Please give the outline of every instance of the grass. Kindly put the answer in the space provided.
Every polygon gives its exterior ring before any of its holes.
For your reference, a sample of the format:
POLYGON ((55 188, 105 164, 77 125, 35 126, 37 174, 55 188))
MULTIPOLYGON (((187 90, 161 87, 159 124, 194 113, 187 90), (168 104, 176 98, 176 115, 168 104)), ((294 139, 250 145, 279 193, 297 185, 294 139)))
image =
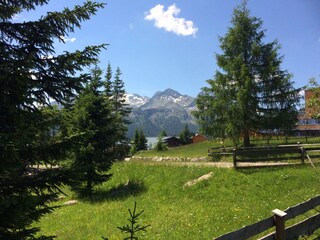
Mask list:
MULTIPOLYGON (((198 143, 194 144, 190 144, 181 146, 168 148, 168 150, 166 151, 161 151, 151 150, 141 151, 135 156, 146 157, 152 157, 156 156, 161 157, 174 157, 189 158, 202 157, 206 157, 208 154, 208 148, 215 147, 220 147, 223 145, 221 141, 205 141, 198 143)), ((224 144, 228 144, 231 145, 232 144, 228 142, 224 144)))
MULTIPOLYGON (((151 158, 156 156, 159 157, 174 157, 187 158, 208 157, 208 149, 210 148, 226 146, 233 146, 232 141, 226 140, 222 144, 221 140, 210 140, 202 142, 199 143, 186 145, 175 147, 168 148, 168 151, 161 151, 151 150, 141 151, 136 154, 136 156, 141 157, 151 158)), ((320 143, 320 137, 292 137, 287 139, 287 140, 283 137, 274 137, 269 140, 260 138, 251 139, 251 143, 257 146, 269 145, 286 144, 286 143, 291 144, 296 144, 297 142, 304 143, 320 143)), ((221 159, 210 159, 216 161, 232 161, 232 157, 221 157, 221 159)))
POLYGON ((306 166, 254 169, 246 169, 240 170, 203 167, 172 166, 160 165, 147 165, 137 162, 119 162, 114 164, 112 170, 113 178, 98 188, 96 194, 90 198, 79 198, 67 189, 68 197, 55 203, 59 205, 68 200, 76 198, 79 202, 74 205, 61 207, 51 214, 45 216, 36 225, 42 228, 41 234, 56 235, 58 239, 99 239, 103 236, 112 239, 122 239, 126 236, 118 230, 116 226, 122 226, 127 223, 129 208, 133 208, 135 202, 137 202, 137 211, 145 210, 140 219, 140 225, 151 224, 146 233, 139 234, 142 239, 210 239, 265 218, 271 216, 271 210, 276 208, 285 209, 311 197, 320 194, 320 164, 316 169, 306 166), (191 187, 183 187, 186 182, 213 171, 213 178, 191 187))

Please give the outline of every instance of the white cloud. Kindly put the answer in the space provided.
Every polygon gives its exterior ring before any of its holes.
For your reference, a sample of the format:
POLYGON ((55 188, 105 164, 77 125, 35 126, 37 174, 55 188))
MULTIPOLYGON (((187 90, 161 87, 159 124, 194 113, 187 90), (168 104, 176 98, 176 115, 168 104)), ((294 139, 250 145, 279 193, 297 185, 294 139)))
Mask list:
POLYGON ((71 38, 67 38, 63 36, 61 36, 61 39, 65 42, 71 42, 72 43, 76 41, 76 38, 75 37, 71 38))
POLYGON ((134 29, 134 25, 131 23, 130 22, 129 27, 131 30, 134 29))
POLYGON ((174 4, 168 7, 168 8, 165 12, 164 7, 164 6, 160 4, 158 4, 147 12, 145 18, 143 19, 151 21, 154 20, 155 24, 154 25, 158 28, 162 28, 169 32, 172 32, 178 35, 186 36, 193 35, 195 38, 195 35, 198 30, 198 29, 194 24, 192 21, 184 19, 185 18, 178 18, 178 16, 181 10, 174 4))

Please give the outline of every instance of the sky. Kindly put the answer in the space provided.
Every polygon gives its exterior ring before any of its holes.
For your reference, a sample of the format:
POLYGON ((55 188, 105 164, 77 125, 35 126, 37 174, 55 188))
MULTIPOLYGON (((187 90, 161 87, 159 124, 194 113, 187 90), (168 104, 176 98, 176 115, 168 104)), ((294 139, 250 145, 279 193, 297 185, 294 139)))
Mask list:
MULTIPOLYGON (((105 70, 109 61, 115 73, 116 67, 120 67, 127 92, 150 97, 156 92, 171 88, 181 93, 196 97, 203 87, 207 86, 206 80, 213 78, 215 73, 219 69, 216 63, 215 55, 221 52, 219 45, 219 36, 224 36, 231 25, 233 10, 240 4, 241 0, 177 0, 173 1, 165 0, 105 0, 106 5, 104 9, 100 9, 91 19, 82 23, 82 27, 64 37, 65 43, 56 42, 55 49, 57 54, 66 51, 80 50, 89 45, 109 44, 106 49, 100 53, 100 67, 105 70)), ((320 0, 248 0, 248 7, 252 15, 261 19, 267 36, 262 41, 267 43, 277 39, 282 48, 278 51, 283 57, 282 69, 287 71, 293 75, 294 87, 299 88, 307 85, 310 78, 314 77, 320 82, 320 0)), ((72 8, 76 4, 81 5, 84 1, 74 0, 65 1, 57 0, 51 0, 49 4, 29 12, 23 12, 14 17, 14 21, 22 21, 35 20, 48 12, 59 11, 66 7, 72 8)))

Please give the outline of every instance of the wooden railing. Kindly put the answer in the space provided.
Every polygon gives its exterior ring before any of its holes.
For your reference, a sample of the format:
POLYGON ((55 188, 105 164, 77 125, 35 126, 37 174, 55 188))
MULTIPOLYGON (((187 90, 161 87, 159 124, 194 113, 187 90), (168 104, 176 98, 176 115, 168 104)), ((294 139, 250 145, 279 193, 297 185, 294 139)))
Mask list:
POLYGON ((277 162, 282 161, 299 160, 302 164, 307 158, 310 162, 312 158, 320 158, 320 144, 294 144, 290 145, 276 145, 256 147, 246 147, 238 148, 228 147, 224 147, 208 148, 208 155, 212 157, 217 157, 224 156, 228 155, 233 157, 234 168, 238 166, 237 163, 246 162, 265 162, 269 161, 277 162))
POLYGON ((285 228, 285 221, 292 219, 309 211, 316 208, 320 205, 320 195, 297 205, 289 208, 283 211, 277 209, 273 210, 273 216, 270 217, 240 229, 223 235, 215 239, 218 240, 228 240, 232 239, 243 240, 253 237, 275 226, 276 231, 269 234, 259 239, 263 240, 280 239, 278 240, 292 239, 296 239, 302 235, 310 235, 316 230, 320 228, 320 211, 316 210, 318 213, 300 222, 289 227, 285 228))
POLYGON ((274 161, 295 160, 299 160, 304 163, 305 156, 305 152, 303 147, 299 145, 291 146, 269 146, 263 147, 245 148, 241 148, 233 149, 233 159, 234 167, 237 167, 237 162, 257 162, 274 161))

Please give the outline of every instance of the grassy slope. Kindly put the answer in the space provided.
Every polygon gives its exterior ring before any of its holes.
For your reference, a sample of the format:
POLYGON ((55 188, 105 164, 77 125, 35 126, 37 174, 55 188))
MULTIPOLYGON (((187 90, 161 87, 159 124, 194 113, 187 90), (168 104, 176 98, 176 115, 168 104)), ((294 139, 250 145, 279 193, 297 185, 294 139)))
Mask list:
MULTIPOLYGON (((208 155, 208 149, 212 147, 222 147, 223 145, 227 146, 231 146, 233 145, 231 141, 227 140, 223 143, 219 140, 212 140, 210 141, 206 141, 194 144, 192 144, 176 147, 169 148, 167 151, 161 152, 154 150, 150 150, 138 152, 135 156, 148 157, 152 157, 156 156, 161 157, 180 157, 184 158, 205 157, 208 155)), ((275 137, 269 141, 261 139, 251 139, 251 143, 257 146, 273 144, 275 145, 280 144, 286 144, 285 138, 281 137, 277 138, 275 137)), ((310 137, 309 138, 301 137, 299 138, 295 137, 293 138, 289 138, 287 144, 296 144, 297 142, 304 143, 320 143, 320 138, 310 137)), ((223 159, 223 160, 231 161, 231 158, 227 159, 223 159)))
MULTIPOLYGON (((142 224, 152 224, 147 232, 140 235, 144 239, 211 239, 225 233, 269 216, 274 208, 284 209, 320 193, 320 165, 315 169, 307 166, 284 168, 252 169, 242 170, 209 168, 205 167, 186 167, 158 165, 146 165, 136 162, 118 162, 112 167, 113 178, 98 189, 98 194, 91 199, 80 199, 78 204, 63 207, 44 217, 37 225, 42 228, 42 233, 55 235, 60 239, 101 239, 101 236, 106 236, 110 239, 123 239, 124 235, 116 228, 127 223, 128 214, 127 209, 132 208, 136 200, 138 210, 145 210, 140 219, 142 224), (182 187, 185 183, 211 171, 215 174, 210 180, 188 188, 182 187), (129 186, 124 186, 129 179, 129 186)), ((69 196, 58 203, 74 198, 73 194, 69 192, 69 196)))
MULTIPOLYGON (((137 156, 146 157, 151 157, 155 156, 164 157, 182 157, 186 158, 201 157, 205 156, 206 157, 208 153, 208 148, 213 147, 221 147, 222 143, 218 141, 206 141, 198 143, 186 145, 177 147, 168 148, 168 150, 163 152, 161 152, 154 150, 142 151, 137 154, 137 156)), ((230 142, 229 145, 231 144, 230 142)))

